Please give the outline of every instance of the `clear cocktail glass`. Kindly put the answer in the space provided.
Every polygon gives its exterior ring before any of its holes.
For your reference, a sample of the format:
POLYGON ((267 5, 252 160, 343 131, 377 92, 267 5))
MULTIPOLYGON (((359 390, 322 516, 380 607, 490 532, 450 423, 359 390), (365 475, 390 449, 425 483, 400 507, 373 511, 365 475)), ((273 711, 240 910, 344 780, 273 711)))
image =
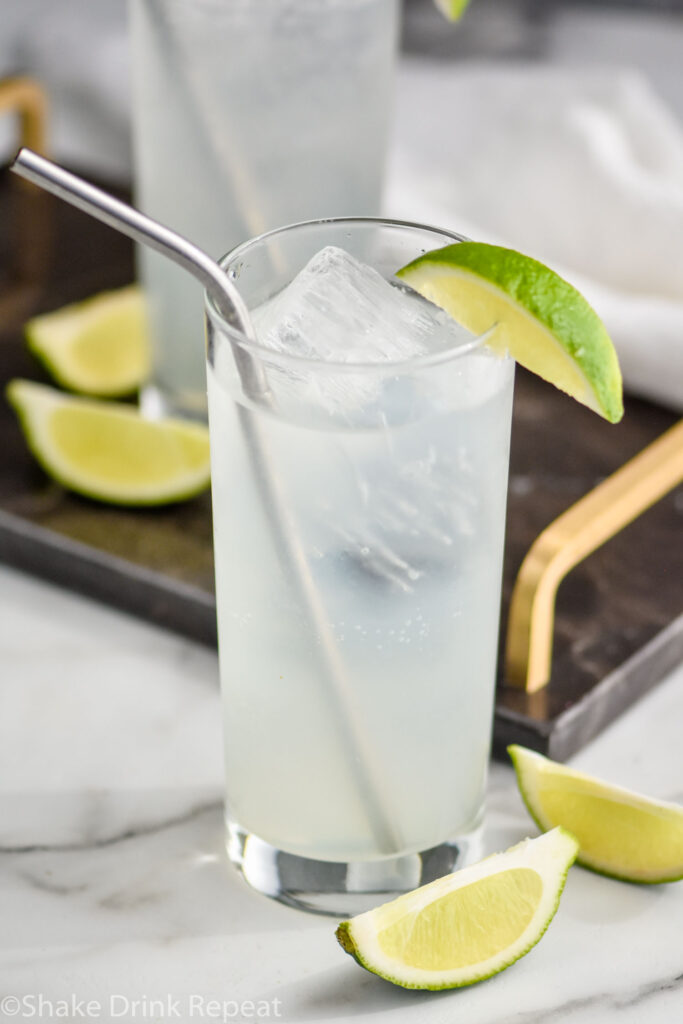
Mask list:
MULTIPOLYGON (((430 353, 380 361, 344 360, 269 349, 232 329, 208 300, 206 310, 217 603, 227 782, 226 817, 229 855, 253 887, 288 904, 342 916, 365 909, 476 859, 481 828, 494 696, 514 363, 489 353, 483 339, 454 332, 452 344, 430 353), (256 385, 244 371, 244 359, 258 369, 256 385)), ((459 236, 427 227, 379 220, 341 219, 298 224, 255 238, 232 251, 223 261, 258 325, 259 312, 323 246, 339 246, 388 278, 420 253, 459 241, 459 236)))
MULTIPOLYGON (((136 204, 162 223, 167 223, 215 257, 249 237, 293 221, 329 215, 378 214, 390 120, 399 8, 396 0, 130 0, 136 204)), ((152 380, 142 396, 146 411, 206 417, 206 396, 201 339, 201 291, 195 282, 158 254, 140 249, 140 269, 148 304, 153 345, 152 380)))

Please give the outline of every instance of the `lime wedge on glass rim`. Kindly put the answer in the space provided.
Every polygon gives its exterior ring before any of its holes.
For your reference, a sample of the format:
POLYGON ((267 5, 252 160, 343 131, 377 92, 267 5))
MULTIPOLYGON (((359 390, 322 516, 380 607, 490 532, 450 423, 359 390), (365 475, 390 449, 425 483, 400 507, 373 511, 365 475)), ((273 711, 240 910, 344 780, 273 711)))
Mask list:
POLYGON ((396 276, 433 303, 441 307, 476 335, 490 331, 486 344, 496 352, 507 352, 524 367, 558 387, 611 422, 618 422, 623 415, 622 378, 614 346, 599 316, 575 288, 545 265, 516 251, 483 243, 466 241, 426 253, 398 271, 396 276))
POLYGON ((542 830, 561 826, 570 830, 579 842, 578 863, 599 873, 627 881, 653 884, 683 879, 683 806, 656 800, 566 767, 522 746, 513 745, 508 748, 516 772, 519 789, 531 816, 542 830))
POLYGON ((155 421, 143 419, 135 408, 124 404, 70 396, 46 386, 15 379, 7 386, 7 396, 16 412, 31 451, 48 474, 68 488, 87 497, 109 503, 134 506, 157 505, 184 500, 207 488, 210 482, 209 431, 202 425, 172 419, 155 421))
POLYGON ((526 954, 541 939, 557 909, 567 874, 579 846, 570 834, 559 827, 536 839, 526 840, 504 852, 439 879, 339 925, 336 935, 341 945, 362 967, 404 988, 439 990, 466 986, 485 979, 505 969, 526 954))
POLYGON ((132 285, 113 291, 105 292, 84 301, 71 304, 56 311, 33 318, 25 326, 25 334, 29 347, 59 384, 73 391, 99 397, 117 397, 132 393, 146 381, 150 366, 150 355, 142 291, 138 286, 132 285))

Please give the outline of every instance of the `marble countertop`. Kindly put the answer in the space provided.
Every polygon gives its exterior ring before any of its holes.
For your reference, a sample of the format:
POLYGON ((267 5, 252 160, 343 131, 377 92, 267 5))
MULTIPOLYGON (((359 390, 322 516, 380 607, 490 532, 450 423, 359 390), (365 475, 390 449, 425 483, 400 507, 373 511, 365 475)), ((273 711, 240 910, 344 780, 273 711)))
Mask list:
MULTIPOLYGON (((139 1020, 226 1020, 279 1019, 285 1022, 423 1022, 427 1024, 565 1024, 672 1024, 683 1017, 683 884, 652 887, 627 885, 573 869, 557 916, 541 943, 523 960, 487 983, 450 993, 411 993, 393 987, 359 969, 336 945, 333 922, 279 906, 250 891, 226 861, 222 846, 220 716, 216 657, 212 652, 29 577, 0 567, 0 1019, 139 1020)), ((683 666, 573 760, 574 765, 666 799, 683 800, 680 724, 683 719, 683 666)), ((501 849, 534 832, 517 793, 511 768, 494 764, 490 775, 486 849, 501 849)))

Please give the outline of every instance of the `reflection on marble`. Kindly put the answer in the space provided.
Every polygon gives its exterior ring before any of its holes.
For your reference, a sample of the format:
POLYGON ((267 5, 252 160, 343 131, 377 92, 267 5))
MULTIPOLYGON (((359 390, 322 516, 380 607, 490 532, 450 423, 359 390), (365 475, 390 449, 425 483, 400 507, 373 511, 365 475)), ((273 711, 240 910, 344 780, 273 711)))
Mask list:
MULTIPOLYGON (((356 1021, 491 1024, 607 1024, 675 1024, 683 1015, 683 885, 644 887, 624 885, 575 868, 570 875, 558 916, 538 947, 510 970, 479 986, 451 993, 421 994, 393 988, 356 967, 335 944, 333 923, 281 907, 251 892, 226 862, 222 842, 220 716, 214 654, 55 588, 0 568, 0 908, 0 1020, 21 1019, 30 1003, 17 1014, 1 998, 41 994, 48 1000, 95 1000, 96 1020, 209 1019, 208 999, 227 1001, 221 1012, 229 1020, 255 1019, 246 1000, 284 1022, 356 1021)), ((683 800, 683 760, 680 743, 683 667, 576 758, 574 764, 668 799, 683 800)), ((534 833, 507 767, 494 764, 490 777, 486 841, 489 852, 534 833)))

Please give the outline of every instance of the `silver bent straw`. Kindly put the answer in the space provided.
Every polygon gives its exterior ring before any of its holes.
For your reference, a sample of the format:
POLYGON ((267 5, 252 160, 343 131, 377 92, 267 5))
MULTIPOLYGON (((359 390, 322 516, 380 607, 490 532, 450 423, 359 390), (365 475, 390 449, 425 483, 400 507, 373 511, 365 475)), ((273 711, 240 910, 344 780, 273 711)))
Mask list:
MULTIPOLYGON (((238 403, 241 426, 250 455, 252 466, 283 566, 318 636, 322 666, 339 718, 339 723, 348 751, 348 765, 366 813, 368 824, 380 851, 387 856, 401 851, 401 837, 394 823, 389 794, 362 719, 358 713, 351 687, 284 493, 281 482, 257 419, 238 403)), ((228 276, 206 253, 173 231, 54 163, 23 147, 11 165, 11 170, 142 244, 147 245, 171 259, 199 280, 230 327, 252 340, 257 340, 246 305, 228 276)), ((274 405, 264 368, 254 356, 241 345, 232 345, 245 396, 271 409, 274 405)))

